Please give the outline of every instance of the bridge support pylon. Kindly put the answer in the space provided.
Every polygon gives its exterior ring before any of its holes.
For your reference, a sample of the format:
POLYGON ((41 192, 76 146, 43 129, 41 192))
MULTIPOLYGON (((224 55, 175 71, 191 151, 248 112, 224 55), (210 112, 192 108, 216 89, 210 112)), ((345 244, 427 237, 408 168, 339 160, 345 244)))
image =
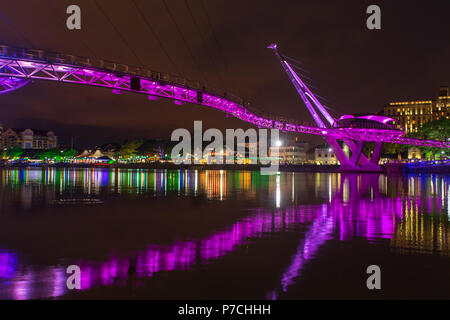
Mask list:
POLYGON ((326 138, 326 140, 332 149, 340 163, 340 171, 350 172, 349 171, 355 172, 362 171, 378 172, 382 171, 378 164, 381 152, 382 146, 382 142, 375 142, 375 148, 369 160, 363 153, 363 148, 366 142, 360 141, 355 141, 347 140, 343 142, 347 145, 351 151, 351 155, 347 156, 335 138, 326 138))
MULTIPOLYGON (((376 142, 374 152, 369 160, 362 152, 365 142, 363 139, 360 140, 348 138, 342 135, 338 138, 339 134, 324 135, 327 142, 334 152, 337 159, 341 163, 340 171, 369 171, 376 172, 381 170, 378 164, 382 146, 382 142, 376 142), (337 140, 343 140, 351 151, 351 155, 346 155, 337 140)), ((284 56, 279 53, 276 44, 272 44, 267 47, 274 51, 276 56, 280 62, 282 66, 314 120, 318 127, 332 131, 337 121, 337 120, 329 114, 325 107, 320 102, 292 68, 284 56), (323 122, 322 116, 326 120, 323 122)))

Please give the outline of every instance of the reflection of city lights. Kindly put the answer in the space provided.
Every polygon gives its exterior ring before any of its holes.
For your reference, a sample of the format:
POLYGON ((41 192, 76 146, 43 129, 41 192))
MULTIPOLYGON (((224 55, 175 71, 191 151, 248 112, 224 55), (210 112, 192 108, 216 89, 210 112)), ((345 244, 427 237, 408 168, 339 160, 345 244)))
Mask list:
POLYGON ((281 197, 281 191, 280 180, 280 176, 281 175, 277 174, 276 179, 276 207, 278 208, 280 207, 281 197))
POLYGON ((329 203, 331 203, 332 199, 332 182, 331 175, 329 175, 328 180, 328 189, 329 203))
POLYGON ((448 219, 450 222, 450 185, 448 186, 447 195, 447 211, 448 219))
MULTIPOLYGON (((306 182, 302 174, 286 173, 263 179, 259 172, 216 170, 172 170, 118 169, 113 171, 100 169, 60 169, 51 168, 34 172, 20 169, 3 170, 1 178, 4 186, 16 186, 10 191, 15 200, 27 195, 27 201, 67 196, 67 191, 76 188, 93 195, 104 194, 106 202, 109 194, 125 196, 132 194, 154 194, 161 197, 164 193, 185 195, 206 194, 209 199, 226 199, 237 192, 243 197, 254 197, 256 192, 267 191, 271 199, 275 198, 276 209, 260 208, 233 224, 217 228, 199 239, 179 241, 169 245, 153 245, 137 253, 136 276, 148 277, 160 271, 185 270, 195 265, 207 263, 214 259, 219 259, 242 247, 248 239, 263 237, 265 232, 283 232, 288 227, 300 225, 309 227, 281 278, 282 288, 286 288, 298 278, 305 262, 313 260, 321 246, 330 237, 345 241, 360 237, 373 241, 386 238, 391 249, 401 253, 435 253, 449 256, 450 185, 448 177, 437 175, 409 176, 398 181, 384 175, 372 179, 367 175, 315 174, 316 179, 306 182), (311 197, 324 200, 319 204, 302 199, 304 190, 310 191, 311 197), (51 188, 30 188, 31 182, 43 184, 51 188), (431 214, 441 214, 440 219, 430 219, 431 214), (290 206, 289 196, 296 205, 290 206), (282 205, 281 196, 286 196, 282 205)), ((27 298, 57 296, 66 293, 64 270, 51 266, 43 267, 44 271, 34 268, 22 269, 23 262, 17 264, 14 254, 0 252, 0 279, 7 278, 12 284, 5 292, 0 285, 0 297, 27 298)), ((82 280, 82 289, 110 285, 118 279, 127 279, 131 257, 125 253, 120 259, 116 257, 101 262, 85 261, 80 263, 86 274, 82 280)), ((272 199, 268 206, 273 206, 272 199)))
POLYGON ((292 196, 292 201, 294 204, 295 186, 295 172, 292 172, 292 183, 291 181, 292 187, 292 191, 291 198, 292 196))

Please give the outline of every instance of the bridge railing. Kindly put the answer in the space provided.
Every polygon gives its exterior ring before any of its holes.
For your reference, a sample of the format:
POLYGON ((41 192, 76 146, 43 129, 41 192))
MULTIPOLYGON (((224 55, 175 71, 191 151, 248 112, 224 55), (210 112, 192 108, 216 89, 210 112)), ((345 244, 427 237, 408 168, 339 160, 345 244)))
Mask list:
POLYGON ((175 84, 186 88, 193 89, 231 101, 246 108, 250 112, 260 117, 276 121, 299 125, 310 126, 311 124, 307 122, 273 115, 256 108, 242 98, 232 94, 228 93, 224 90, 209 86, 197 81, 170 74, 149 69, 119 63, 102 59, 84 57, 49 51, 18 48, 4 45, 0 45, 0 56, 13 57, 31 60, 37 60, 46 63, 54 63, 72 65, 88 68, 94 68, 104 70, 108 72, 131 74, 137 76, 175 84))

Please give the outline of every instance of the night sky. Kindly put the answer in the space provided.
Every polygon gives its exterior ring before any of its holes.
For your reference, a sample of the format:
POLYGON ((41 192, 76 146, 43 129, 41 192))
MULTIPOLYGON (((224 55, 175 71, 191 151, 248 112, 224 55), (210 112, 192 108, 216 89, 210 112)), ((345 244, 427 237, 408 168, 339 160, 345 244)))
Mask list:
MULTIPOLYGON (((340 113, 377 112, 389 101, 436 98, 440 85, 450 85, 450 17, 450 0, 412 1, 325 1, 187 0, 158 0, 134 0, 161 41, 164 50, 145 23, 131 0, 1 0, 0 12, 16 28, 12 28, 0 18, 1 43, 13 46, 34 48, 99 58, 135 65, 142 63, 145 67, 163 72, 178 73, 187 78, 205 81, 209 85, 243 97, 255 107, 274 114, 311 121, 310 117, 296 92, 273 54, 266 46, 277 41, 281 52, 301 62, 307 77, 312 78, 313 91, 327 99, 323 102, 340 113), (71 3, 81 6, 82 22, 81 30, 69 31, 66 27, 66 9, 71 3), (374 3, 381 7, 381 30, 370 31, 366 27, 366 7, 374 3), (109 23, 95 3, 98 3, 114 25, 109 23), (176 23, 170 18, 167 6, 176 23)), ((235 119, 226 119, 224 114, 204 107, 192 105, 176 106, 169 100, 148 101, 146 96, 137 94, 113 95, 109 89, 37 81, 32 84, 10 94, 1 96, 2 115, 0 121, 5 127, 29 127, 54 130, 64 143, 72 134, 78 147, 135 138, 169 137, 173 130, 180 127, 192 129, 194 120, 203 120, 204 127, 229 128, 247 128, 245 123, 235 119)))

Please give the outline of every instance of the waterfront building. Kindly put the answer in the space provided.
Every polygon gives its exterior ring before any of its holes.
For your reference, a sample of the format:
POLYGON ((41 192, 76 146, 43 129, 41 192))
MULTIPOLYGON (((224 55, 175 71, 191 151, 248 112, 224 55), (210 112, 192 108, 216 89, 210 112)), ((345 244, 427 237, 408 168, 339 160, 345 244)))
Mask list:
MULTIPOLYGON (((309 157, 309 162, 318 165, 336 165, 341 163, 337 159, 333 150, 328 144, 322 144, 308 151, 309 157)), ((348 158, 350 151, 347 145, 341 142, 340 144, 344 152, 348 158)))
POLYGON ((416 160, 422 159, 422 156, 421 151, 417 146, 413 146, 408 148, 408 159, 412 159, 416 160))
MULTIPOLYGON (((303 164, 307 162, 307 152, 309 144, 306 142, 301 142, 299 141, 294 143, 289 143, 288 145, 284 145, 278 146, 278 157, 281 164, 303 164)), ((276 147, 270 147, 269 152, 270 157, 274 156, 276 147)))
POLYGON ((70 162, 74 164, 107 164, 112 158, 102 153, 101 150, 97 149, 94 151, 89 150, 84 150, 83 152, 73 159, 70 162))
POLYGON ((12 148, 16 146, 25 149, 42 149, 46 150, 56 148, 57 146, 57 137, 53 131, 49 131, 26 128, 28 129, 8 128, 4 130, 1 130, 0 137, 0 148, 4 149, 8 149, 12 148))
POLYGON ((236 155, 237 163, 240 164, 255 164, 259 163, 257 157, 256 159, 250 156, 253 155, 259 155, 258 150, 259 146, 258 142, 251 142, 245 141, 247 142, 238 142, 236 145, 236 155), (240 150, 241 148, 245 149, 245 154, 243 155, 238 153, 237 150, 240 150))
POLYGON ((278 157, 280 164, 304 164, 308 162, 307 156, 307 152, 309 148, 309 143, 301 140, 298 136, 286 133, 287 132, 280 132, 280 136, 279 141, 276 141, 274 146, 269 146, 269 157, 272 158, 275 156, 276 148, 278 148, 278 157))
POLYGON ((327 146, 325 147, 315 148, 314 151, 314 160, 315 164, 324 165, 332 164, 332 165, 336 164, 340 164, 336 157, 331 147, 327 146))
POLYGON ((240 164, 249 164, 250 160, 246 158, 245 152, 241 154, 230 149, 225 148, 219 151, 209 150, 208 149, 204 151, 203 156, 201 160, 201 164, 217 164, 216 160, 221 158, 222 163, 225 164, 229 156, 230 157, 234 158, 235 163, 240 164))
POLYGON ((391 102, 383 108, 383 113, 384 115, 398 120, 397 124, 398 128, 404 128, 405 133, 412 133, 417 132, 420 127, 424 124, 431 121, 450 118, 450 101, 449 86, 441 86, 439 92, 437 99, 432 99, 416 101, 411 101, 391 102))

